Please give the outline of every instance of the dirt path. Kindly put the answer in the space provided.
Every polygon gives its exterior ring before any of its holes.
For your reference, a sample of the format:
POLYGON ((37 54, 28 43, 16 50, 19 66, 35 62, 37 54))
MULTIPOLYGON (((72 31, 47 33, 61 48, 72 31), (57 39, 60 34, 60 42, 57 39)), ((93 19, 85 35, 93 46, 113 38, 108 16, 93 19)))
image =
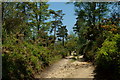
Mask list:
POLYGON ((43 72, 42 71, 41 75, 36 75, 36 78, 94 78, 94 76, 93 72, 94 68, 91 63, 85 62, 83 60, 83 56, 79 56, 79 60, 76 60, 70 59, 74 56, 69 56, 67 57, 65 58, 67 59, 63 59, 55 63, 43 72))

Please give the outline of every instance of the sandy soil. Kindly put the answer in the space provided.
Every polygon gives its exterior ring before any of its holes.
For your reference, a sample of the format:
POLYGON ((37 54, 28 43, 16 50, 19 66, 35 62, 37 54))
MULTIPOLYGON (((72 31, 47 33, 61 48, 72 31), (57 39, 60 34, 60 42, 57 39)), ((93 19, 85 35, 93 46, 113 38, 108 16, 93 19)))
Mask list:
POLYGON ((94 65, 93 67, 92 64, 88 62, 84 62, 83 57, 84 56, 79 56, 79 58, 80 59, 76 60, 71 59, 75 56, 69 56, 64 59, 61 59, 61 60, 55 63, 51 66, 49 67, 43 72, 39 75, 36 75, 36 78, 94 78, 94 74, 93 73, 94 69, 94 65))

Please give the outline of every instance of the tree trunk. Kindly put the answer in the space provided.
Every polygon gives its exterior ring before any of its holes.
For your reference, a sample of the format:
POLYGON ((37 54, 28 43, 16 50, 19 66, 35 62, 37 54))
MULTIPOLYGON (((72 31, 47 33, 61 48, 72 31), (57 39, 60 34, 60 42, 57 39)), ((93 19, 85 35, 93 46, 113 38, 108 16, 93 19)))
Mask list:
POLYGON ((64 36, 62 41, 63 47, 64 45, 64 36))
POLYGON ((54 48, 55 50, 55 46, 56 38, 56 27, 55 25, 54 34, 54 48))

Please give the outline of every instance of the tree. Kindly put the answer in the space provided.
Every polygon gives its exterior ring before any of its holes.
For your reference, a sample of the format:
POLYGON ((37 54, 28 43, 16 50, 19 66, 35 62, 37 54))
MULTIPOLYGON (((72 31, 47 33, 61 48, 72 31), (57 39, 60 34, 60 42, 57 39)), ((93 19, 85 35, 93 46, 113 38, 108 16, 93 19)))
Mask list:
MULTIPOLYGON (((54 60, 58 59, 67 55, 67 52, 62 45, 59 45, 57 46, 59 49, 54 50, 53 45, 54 42, 55 44, 54 38, 55 40, 54 36, 50 35, 48 35, 48 31, 51 26, 51 22, 47 19, 50 19, 52 12, 48 9, 49 5, 46 5, 48 4, 43 2, 39 3, 35 2, 36 3, 30 2, 3 2, 2 5, 2 23, 3 21, 2 27, 3 25, 2 32, 2 42, 3 40, 2 49, 2 58, 4 70, 3 71, 3 75, 2 79, 9 80, 26 80, 26 79, 30 80, 34 80, 35 78, 35 76, 34 75, 40 71, 45 67, 51 64, 54 60)), ((60 27, 62 23, 62 12, 61 10, 56 12, 57 17, 56 22, 56 30, 58 29, 58 25, 60 27)))
POLYGON ((109 3, 94 2, 74 2, 74 5, 76 9, 75 10, 77 16, 76 20, 77 19, 75 26, 73 27, 74 31, 78 34, 79 40, 80 41, 78 41, 81 46, 80 47, 80 52, 84 53, 85 56, 90 50, 94 50, 95 49, 90 49, 90 47, 96 46, 92 44, 95 42, 96 42, 97 38, 101 35, 101 30, 100 25, 101 27, 102 18, 106 17, 105 16, 105 11, 106 13, 108 9, 107 5, 109 3))
MULTIPOLYGON (((50 13, 52 13, 52 16, 54 20, 52 21, 50 22, 52 22, 51 31, 50 30, 51 34, 54 30, 54 41, 56 41, 56 35, 58 28, 62 26, 63 23, 62 22, 64 13, 63 15, 62 10, 55 11, 51 10, 50 9, 50 13)), ((54 46, 55 48, 55 44, 54 42, 54 46)))
MULTIPOLYGON (((69 31, 66 29, 66 26, 61 26, 59 29, 58 27, 57 36, 58 37, 62 38, 62 44, 64 47, 64 41, 68 34, 67 32, 69 31)), ((61 39, 60 38, 60 40, 61 40, 61 39)))
POLYGON ((75 25, 74 30, 78 32, 78 33, 81 32, 82 28, 81 30, 81 27, 89 27, 85 29, 89 29, 87 30, 91 31, 91 33, 86 35, 87 36, 89 36, 88 40, 89 38, 91 40, 92 37, 94 40, 94 35, 96 35, 92 32, 95 32, 90 30, 93 30, 93 28, 97 28, 95 29, 99 30, 99 26, 97 26, 98 24, 97 25, 98 21, 100 23, 105 14, 105 13, 107 10, 107 3, 102 3, 90 2, 92 3, 88 2, 84 2, 78 3, 80 2, 75 2, 74 4, 76 8, 76 14, 78 17, 77 16, 77 21, 75 25))
POLYGON ((47 31, 49 29, 50 23, 46 21, 49 19, 50 15, 48 8, 50 6, 46 3, 48 2, 37 2, 33 3, 29 3, 28 5, 29 17, 28 22, 31 27, 32 32, 33 36, 33 38, 37 37, 36 38, 40 36, 39 31, 40 30, 47 31))
MULTIPOLYGON (((7 31, 6 32, 7 35, 14 34, 16 34, 16 36, 18 39, 18 35, 22 35, 23 36, 19 36, 19 38, 23 39, 24 38, 25 40, 25 36, 27 40, 31 35, 30 28, 29 26, 28 28, 28 22, 27 24, 28 20, 28 14, 27 9, 28 3, 20 2, 15 3, 15 2, 12 3, 8 2, 4 2, 6 3, 2 3, 2 17, 3 23, 2 21, 3 25, 2 24, 3 28, 3 32, 7 31)), ((3 38, 7 37, 3 35, 3 38)))
POLYGON ((7 32, 8 33, 13 32, 11 33, 15 33, 17 28, 17 31, 19 28, 21 32, 23 29, 22 30, 23 26, 22 26, 25 22, 24 23, 26 16, 24 11, 23 13, 24 8, 22 8, 22 9, 18 7, 19 4, 21 7, 25 4, 23 2, 23 5, 20 5, 22 3, 13 3, 5 2, 7 3, 2 3, 2 9, 3 7, 2 12, 3 13, 4 13, 2 16, 3 24, 3 28, 5 28, 7 32))

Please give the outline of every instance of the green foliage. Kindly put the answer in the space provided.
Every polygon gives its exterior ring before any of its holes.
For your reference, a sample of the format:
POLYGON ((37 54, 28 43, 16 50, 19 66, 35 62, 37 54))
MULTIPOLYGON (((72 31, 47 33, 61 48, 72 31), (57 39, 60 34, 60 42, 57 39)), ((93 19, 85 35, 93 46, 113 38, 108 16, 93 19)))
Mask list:
POLYGON ((75 25, 73 28, 74 30, 77 34, 79 38, 78 42, 80 46, 79 47, 77 46, 79 48, 79 52, 83 54, 86 61, 90 60, 94 62, 95 60, 96 64, 96 74, 95 79, 97 76, 101 76, 96 79, 97 80, 116 80, 120 79, 119 75, 120 75, 120 38, 119 29, 120 31, 119 24, 119 13, 118 9, 119 5, 119 2, 112 2, 114 3, 107 2, 103 3, 99 2, 73 2, 75 7, 75 13, 77 18, 75 19, 77 20, 75 25), (109 78, 106 78, 106 76, 109 76, 109 78), (105 14, 108 13, 109 15, 105 14), (102 79, 100 78, 103 77, 102 79), (102 74, 104 75, 101 75, 102 74))
MULTIPOLYGON (((102 18, 106 17, 106 12, 108 12, 108 7, 108 3, 92 2, 85 2, 87 3, 81 2, 80 3, 76 2, 74 3, 75 5, 76 10, 75 10, 77 17, 77 21, 74 28, 73 28, 76 33, 77 33, 78 37, 71 35, 67 36, 67 30, 65 25, 64 27, 62 22, 63 18, 63 14, 62 10, 55 11, 53 10, 49 10, 49 5, 45 2, 37 2, 33 3, 23 2, 15 2, 11 3, 9 2, 5 2, 3 3, 2 4, 2 19, 3 23, 2 34, 3 51, 2 49, 3 72, 3 79, 8 80, 29 80, 34 79, 34 74, 39 72, 43 70, 45 67, 50 65, 55 61, 61 58, 63 58, 67 56, 73 51, 77 51, 77 53, 84 54, 85 59, 94 61, 96 62, 97 70, 102 72, 103 73, 112 73, 117 77, 115 78, 119 78, 120 72, 120 34, 119 21, 119 14, 118 10, 116 10, 119 5, 118 3, 111 3, 109 6, 113 4, 113 8, 115 6, 114 10, 112 11, 109 19, 104 19, 102 18), (55 40, 59 38, 58 37, 62 38, 63 43, 60 42, 55 40), (51 28, 50 32, 54 32, 54 35, 48 35, 49 31, 51 28), (49 21, 50 17, 52 21, 49 21)), ((112 80, 116 80, 114 79, 112 78, 112 80)), ((110 9, 112 9, 111 6, 110 9)), ((111 78, 108 79, 111 80, 111 78)))
MULTIPOLYGON (((57 36, 58 37, 62 38, 63 47, 64 45, 64 41, 68 34, 67 32, 69 31, 66 29, 66 26, 61 26, 59 29, 58 27, 57 36)), ((60 40, 61 40, 61 39, 60 38, 60 40)))
POLYGON ((22 79, 32 79, 34 78, 34 74, 43 69, 47 66, 51 65, 52 63, 58 59, 60 59, 63 55, 64 57, 64 54, 65 50, 63 49, 59 51, 56 50, 56 51, 52 49, 49 49, 46 47, 39 46, 35 44, 33 44, 29 42, 19 40, 19 42, 17 43, 15 42, 19 39, 17 39, 13 36, 8 36, 7 39, 3 45, 2 59, 3 63, 3 68, 4 66, 3 73, 3 79, 15 80, 22 79))
POLYGON ((57 47, 55 48, 58 53, 58 54, 62 56, 62 58, 64 58, 70 54, 67 53, 69 53, 67 48, 66 48, 61 44, 55 46, 57 47))
MULTIPOLYGON (((64 37, 66 37, 67 34, 67 29, 66 29, 66 26, 62 26, 64 24, 62 23, 63 17, 65 14, 63 14, 62 10, 54 11, 53 10, 50 10, 50 13, 52 13, 52 18, 53 18, 53 21, 51 21, 51 30, 50 30, 50 33, 54 32, 54 41, 56 41, 56 35, 57 35, 57 37, 63 37, 62 41, 63 41, 63 46, 64 46, 64 37), (61 34, 61 30, 63 30, 63 34, 61 34), (64 30, 63 29, 64 29, 64 30)), ((54 47, 55 47, 55 42, 54 42, 54 47)))
POLYGON ((64 57, 68 56, 68 50, 63 48, 59 51, 59 54, 63 55, 62 56, 62 58, 66 58, 64 57))
POLYGON ((78 38, 72 35, 68 35, 68 37, 66 38, 68 38, 66 43, 65 46, 69 52, 70 55, 72 51, 75 51, 79 49, 78 47, 80 46, 77 44, 78 38))
POLYGON ((7 39, 9 40, 5 43, 7 44, 3 44, 3 52, 2 56, 3 66, 4 67, 3 72, 3 79, 14 79, 14 80, 18 79, 33 78, 33 73, 34 73, 38 70, 40 69, 40 63, 38 57, 34 56, 32 50, 29 46, 31 46, 31 44, 27 44, 26 46, 26 42, 21 42, 18 44, 16 44, 16 39, 14 38, 8 37, 7 39))
MULTIPOLYGON (((29 2, 31 3, 25 2, 15 2, 11 3, 9 2, 5 2, 3 3, 2 4, 2 22, 3 20, 2 37, 3 49, 2 53, 3 61, 3 79, 8 80, 29 80, 34 79, 34 74, 35 74, 43 70, 45 67, 50 65, 55 61, 63 57, 67 56, 68 51, 60 44, 57 47, 55 46, 53 47, 54 42, 55 44, 56 36, 56 31, 58 28, 58 27, 62 26, 62 22, 63 16, 62 10, 55 11, 53 10, 49 10, 49 4, 48 6, 47 2, 29 2), (54 36, 50 35, 48 35, 49 31, 50 28, 54 29, 54 36), (49 20, 47 20, 51 18, 55 21, 49 21, 49 20)), ((65 28, 66 32, 68 31, 65 28)), ((66 35, 66 34, 67 33, 63 34, 66 35)))
POLYGON ((113 77, 111 78, 114 79, 119 79, 120 77, 119 78, 120 72, 120 54, 119 47, 116 46, 120 45, 118 42, 120 39, 120 34, 117 34, 113 36, 113 39, 112 37, 108 37, 104 42, 102 45, 102 47, 98 49, 96 56, 96 60, 95 58, 98 72, 102 71, 101 70, 107 74, 110 75, 109 73, 111 73, 113 77))

